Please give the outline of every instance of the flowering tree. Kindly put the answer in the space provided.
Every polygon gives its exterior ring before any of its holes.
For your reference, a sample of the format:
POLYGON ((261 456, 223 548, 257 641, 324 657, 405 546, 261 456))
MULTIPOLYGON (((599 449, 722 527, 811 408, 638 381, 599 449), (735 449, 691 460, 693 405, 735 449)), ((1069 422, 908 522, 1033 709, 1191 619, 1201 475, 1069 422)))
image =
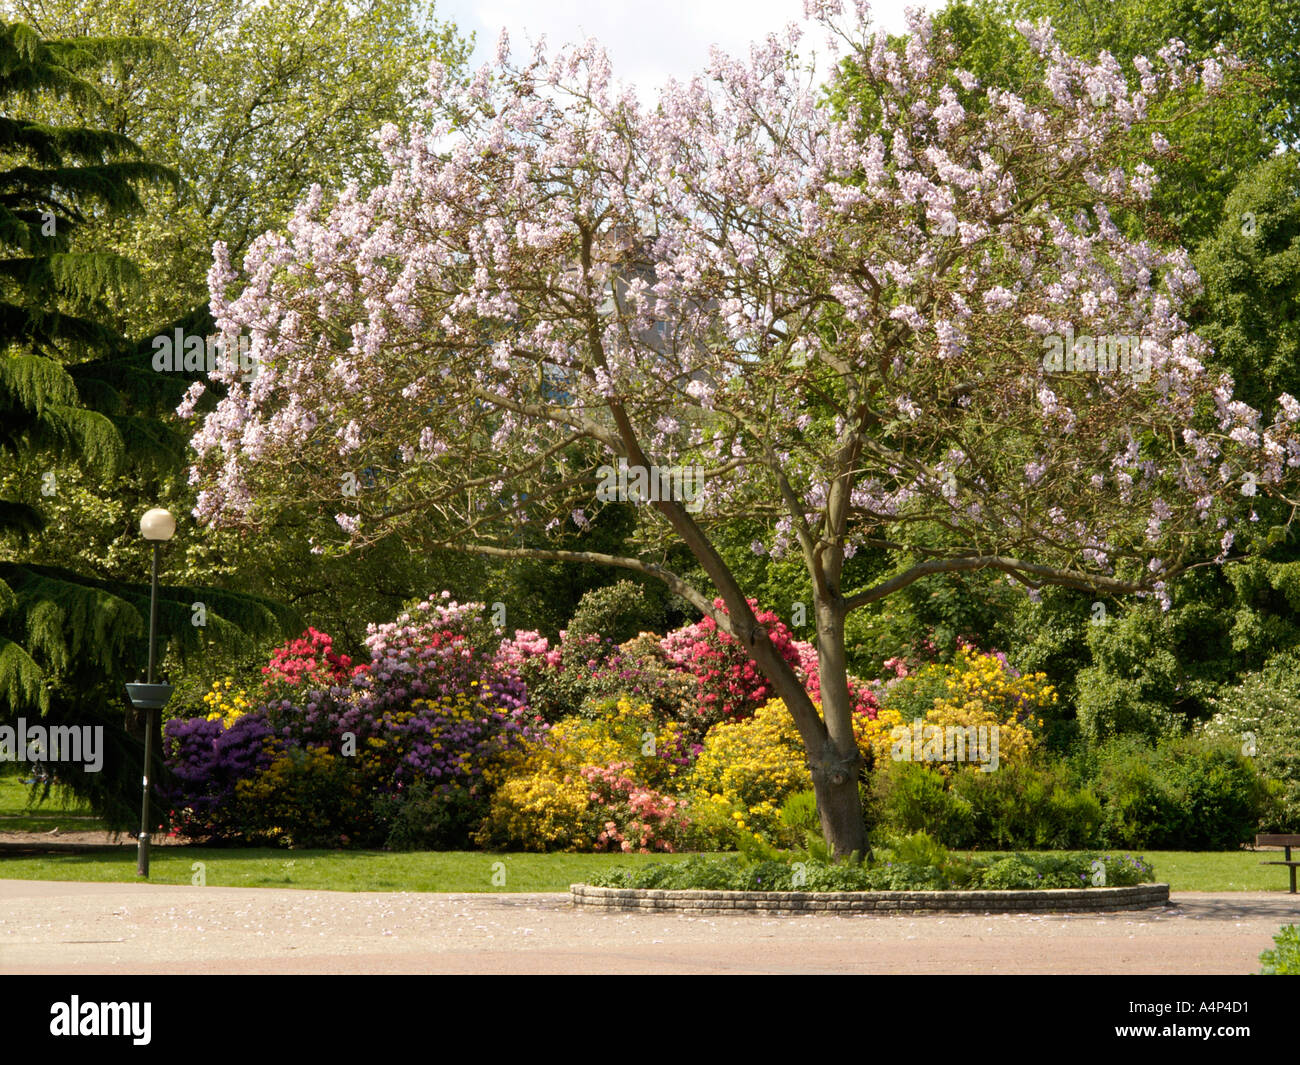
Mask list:
MULTIPOLYGON (((228 391, 194 435, 199 519, 255 527, 285 505, 326 505, 354 545, 391 533, 487 556, 602 563, 657 576, 744 647, 789 709, 806 749, 825 835, 837 853, 866 852, 844 644, 845 615, 930 574, 993 568, 1020 582, 1163 596, 1170 576, 1231 549, 1238 519, 1287 515, 1300 403, 1285 395, 1271 425, 1202 368, 1206 347, 1178 313, 1198 282, 1185 253, 1141 238, 1153 173, 1143 156, 1170 150, 1146 115, 1157 97, 1200 101, 1234 75, 1228 59, 1187 66, 1174 43, 1127 74, 1105 56, 1093 66, 1061 53, 1047 25, 1025 26, 1042 82, 1023 95, 982 86, 920 16, 899 44, 869 30, 864 4, 846 21, 835 1, 808 5, 843 60, 831 78, 846 106, 834 109, 796 60, 797 27, 754 48, 747 63, 715 54, 707 75, 666 87, 653 109, 612 87, 607 60, 594 41, 515 66, 506 46, 463 87, 432 68, 423 126, 379 134, 392 176, 365 195, 351 187, 330 202, 314 187, 284 233, 263 235, 236 272, 219 245, 210 277, 213 311, 228 344, 247 333, 262 370, 251 384, 217 370, 228 391), (814 590, 820 706, 769 638, 710 538, 710 525, 742 516, 767 523, 758 552, 800 551, 814 590), (640 552, 621 556, 565 549, 565 538, 603 503, 620 461, 631 471, 698 471, 698 478, 643 479, 640 552), (873 587, 844 587, 843 562, 862 549, 905 548, 921 561, 873 587), (714 588, 696 587, 662 563, 664 535, 687 546, 714 588)), ((180 410, 195 413, 200 384, 180 410)))

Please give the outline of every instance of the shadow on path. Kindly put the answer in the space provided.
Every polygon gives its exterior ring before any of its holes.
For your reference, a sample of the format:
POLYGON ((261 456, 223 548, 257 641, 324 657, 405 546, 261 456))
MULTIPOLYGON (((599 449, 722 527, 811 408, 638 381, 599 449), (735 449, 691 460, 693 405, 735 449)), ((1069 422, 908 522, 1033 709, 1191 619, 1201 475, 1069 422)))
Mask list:
POLYGON ((1162 911, 1172 916, 1218 920, 1274 918, 1281 922, 1300 921, 1300 894, 1294 895, 1282 891, 1274 893, 1244 892, 1239 896, 1225 893, 1206 893, 1172 892, 1170 904, 1162 911))

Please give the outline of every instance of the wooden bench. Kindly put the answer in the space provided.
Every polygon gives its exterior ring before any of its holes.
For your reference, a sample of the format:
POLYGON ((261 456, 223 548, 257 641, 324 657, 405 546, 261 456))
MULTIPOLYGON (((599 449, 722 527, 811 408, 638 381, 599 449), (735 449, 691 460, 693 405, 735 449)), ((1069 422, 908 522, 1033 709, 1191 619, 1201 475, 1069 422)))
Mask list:
POLYGON ((1288 866, 1290 874, 1290 893, 1297 894, 1297 867, 1300 867, 1300 861, 1292 861, 1291 847, 1300 847, 1300 834, 1261 834, 1256 836, 1256 847, 1266 846, 1283 847, 1285 851, 1285 861, 1267 861, 1260 864, 1280 865, 1288 866))

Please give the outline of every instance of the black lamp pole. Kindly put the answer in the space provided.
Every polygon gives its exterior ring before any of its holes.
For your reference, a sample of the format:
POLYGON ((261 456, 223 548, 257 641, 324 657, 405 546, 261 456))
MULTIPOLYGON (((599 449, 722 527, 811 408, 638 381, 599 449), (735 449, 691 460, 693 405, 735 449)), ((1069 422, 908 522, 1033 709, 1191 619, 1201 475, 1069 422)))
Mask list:
MULTIPOLYGON (((142 782, 142 799, 140 833, 138 839, 138 853, 137 874, 146 879, 149 875, 150 838, 149 827, 149 783, 148 776, 152 752, 152 730, 153 707, 147 706, 145 712, 145 740, 142 782)), ((151 687, 155 682, 157 617, 158 575, 161 541, 154 541, 152 561, 147 682, 151 687)))
POLYGON ((146 879, 149 875, 150 823, 150 795, 148 774, 152 759, 153 712, 165 706, 172 693, 172 686, 155 682, 157 637, 158 593, 158 572, 162 544, 175 533, 175 521, 165 509, 158 508, 148 511, 141 521, 141 533, 153 543, 150 608, 147 682, 127 684, 128 695, 134 707, 145 713, 145 738, 142 783, 141 823, 138 841, 137 874, 146 879))

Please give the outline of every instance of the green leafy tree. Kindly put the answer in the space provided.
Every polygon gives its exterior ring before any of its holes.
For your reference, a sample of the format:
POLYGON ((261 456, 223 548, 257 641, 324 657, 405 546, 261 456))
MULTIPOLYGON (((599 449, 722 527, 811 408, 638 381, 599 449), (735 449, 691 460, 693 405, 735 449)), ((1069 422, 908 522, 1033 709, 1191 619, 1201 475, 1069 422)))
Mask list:
MULTIPOLYGON (((3 0, 0 4, 47 36, 92 39, 101 35, 145 36, 163 43, 167 51, 118 56, 97 74, 93 116, 109 129, 135 140, 149 157, 175 168, 181 179, 176 187, 146 194, 144 211, 132 217, 105 218, 98 240, 138 261, 146 283, 142 291, 124 296, 116 308, 123 331, 135 336, 205 305, 212 244, 222 240, 238 258, 258 233, 284 225, 298 199, 310 185, 367 187, 378 178, 379 157, 370 135, 388 121, 405 129, 412 116, 411 103, 434 59, 455 70, 465 61, 469 46, 449 23, 437 21, 428 0, 290 0, 269 4, 240 0, 186 0, 165 4, 146 0, 89 6, 76 0, 3 0)), ((51 118, 86 117, 91 101, 66 100, 44 111, 51 118)))
POLYGON ((1205 287, 1199 310, 1202 335, 1214 345, 1220 364, 1232 374, 1243 399, 1268 411, 1279 392, 1300 393, 1300 154, 1288 152, 1265 161, 1246 173, 1228 198, 1215 232, 1199 248, 1195 264, 1205 287))

